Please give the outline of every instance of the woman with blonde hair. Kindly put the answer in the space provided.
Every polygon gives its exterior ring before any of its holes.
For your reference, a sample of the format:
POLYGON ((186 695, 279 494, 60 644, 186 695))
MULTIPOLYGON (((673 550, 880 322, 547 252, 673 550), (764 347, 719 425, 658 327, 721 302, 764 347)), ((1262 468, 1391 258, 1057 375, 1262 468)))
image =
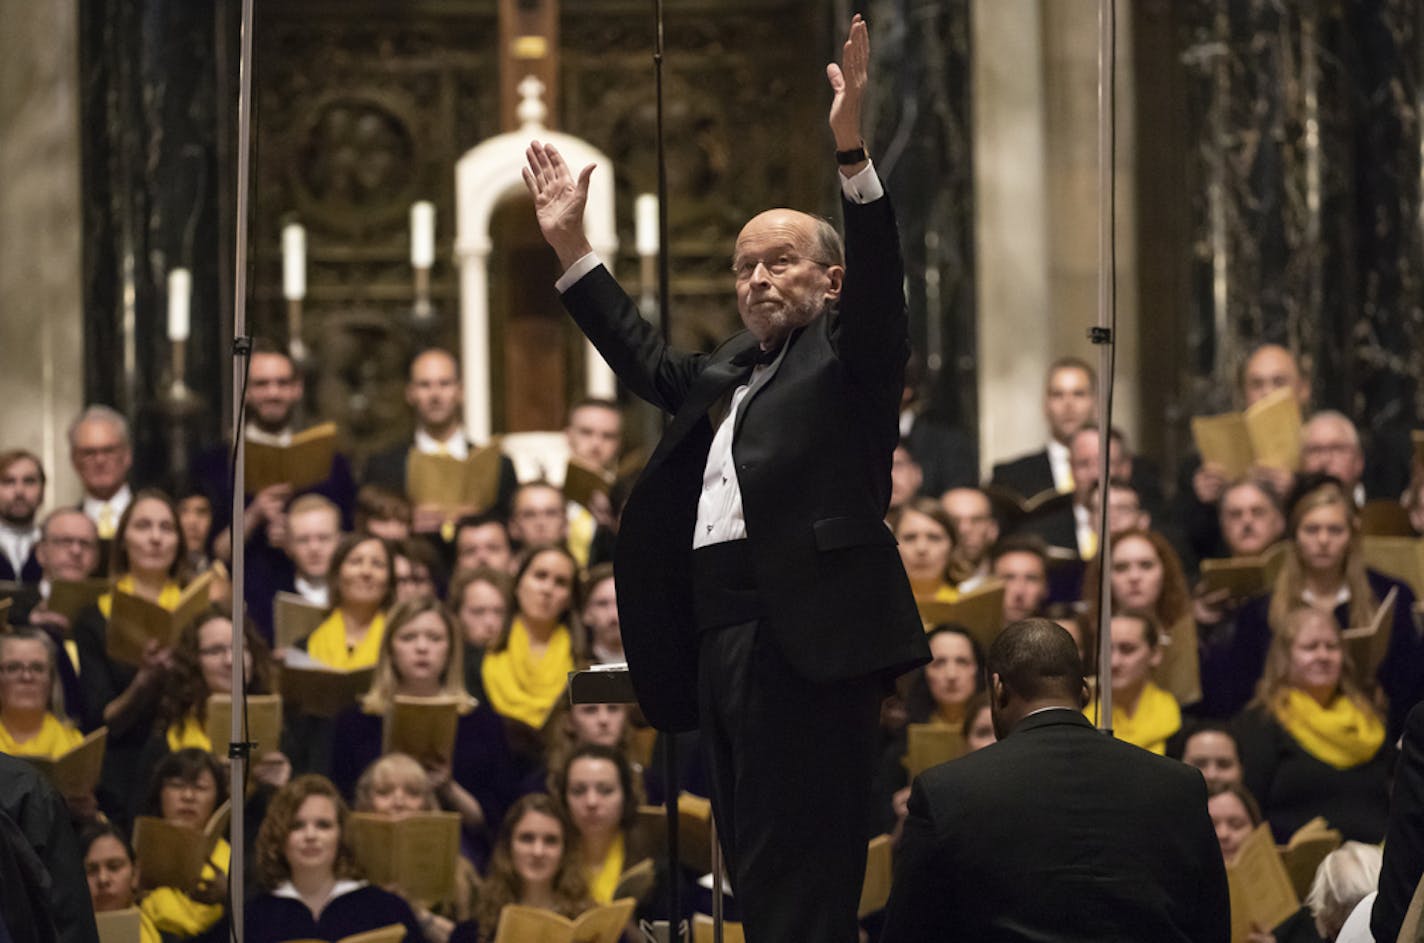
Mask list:
MULTIPOLYGON (((337 941, 354 934, 398 924, 405 928, 404 943, 425 943, 424 934, 411 908, 398 896, 367 883, 344 835, 349 810, 332 783, 316 774, 297 777, 274 796, 258 832, 254 854, 258 885, 265 891, 245 904, 245 929, 247 943, 280 943, 292 940, 337 941)), ((227 939, 226 926, 210 938, 227 939)))
POLYGON ((1380 688, 1389 699, 1388 731, 1397 738, 1409 709, 1424 696, 1424 649, 1413 621, 1415 595, 1404 583, 1366 568, 1360 545, 1359 518, 1354 502, 1338 479, 1320 474, 1302 477, 1289 504, 1287 529, 1288 547, 1270 595, 1250 600, 1238 613, 1236 632, 1223 663, 1231 665, 1231 677, 1225 680, 1235 709, 1244 704, 1261 673, 1273 635, 1279 634, 1295 609, 1306 605, 1333 616, 1340 628, 1367 626, 1391 589, 1397 591, 1391 626, 1389 647, 1373 677, 1356 676, 1354 680, 1367 689, 1380 688))
POLYGON ((510 809, 502 825, 477 907, 475 921, 456 927, 451 943, 490 943, 496 936, 501 911, 507 904, 519 904, 551 910, 571 920, 592 906, 575 845, 574 833, 555 801, 546 794, 530 794, 519 799, 510 809))
POLYGON ((399 604, 391 612, 371 686, 358 705, 337 716, 332 731, 331 778, 343 794, 351 796, 361 772, 381 756, 384 719, 398 696, 453 699, 459 713, 452 762, 426 767, 428 780, 443 807, 460 813, 469 839, 480 849, 488 848, 491 827, 514 796, 513 765, 500 718, 465 692, 463 681, 463 647, 453 620, 440 601, 425 596, 399 604))
POLYGON ((34 756, 55 759, 83 741, 83 735, 67 715, 63 693, 55 666, 58 656, 53 642, 43 630, 19 625, 0 635, 0 752, 16 756, 34 756))
MULTIPOLYGON (((413 813, 438 811, 440 807, 425 770, 413 757, 402 753, 388 753, 376 760, 363 772, 355 788, 354 811, 398 818, 413 813)), ((480 881, 468 857, 460 855, 456 861, 455 887, 450 899, 435 902, 428 909, 418 902, 407 900, 431 943, 447 943, 456 924, 471 919, 480 881)))
POLYGON ((1237 721, 1245 785, 1257 799, 1279 843, 1285 844, 1294 832, 1315 816, 1322 816, 1348 840, 1378 842, 1384 834, 1389 812, 1388 778, 1394 756, 1380 716, 1352 679, 1348 654, 1342 645, 1340 628, 1328 612, 1303 606, 1290 613, 1271 644, 1255 700, 1237 721))

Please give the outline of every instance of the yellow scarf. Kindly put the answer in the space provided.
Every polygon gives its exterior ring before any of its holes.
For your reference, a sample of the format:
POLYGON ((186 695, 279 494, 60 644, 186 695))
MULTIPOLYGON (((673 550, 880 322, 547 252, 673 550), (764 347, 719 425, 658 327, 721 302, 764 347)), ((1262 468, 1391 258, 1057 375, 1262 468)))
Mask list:
POLYGON ((84 735, 71 725, 60 721, 53 713, 45 712, 39 733, 23 743, 16 741, 4 724, 0 721, 0 753, 16 756, 31 756, 56 759, 83 741, 84 735))
MULTIPOLYGON (((178 889, 170 887, 158 887, 144 897, 140 906, 141 912, 149 918, 160 932, 181 937, 191 937, 202 933, 214 925, 224 912, 221 904, 210 905, 199 903, 178 889)), ((231 848, 226 840, 220 838, 202 872, 204 880, 213 880, 219 870, 226 875, 230 866, 231 848)))
POLYGON ((195 714, 189 713, 178 723, 170 726, 166 732, 166 739, 170 752, 176 752, 185 748, 197 748, 207 752, 212 752, 213 744, 206 732, 204 725, 198 722, 195 714))
MULTIPOLYGON (((1166 741, 1181 728, 1181 715, 1178 703, 1170 694, 1149 681, 1145 684, 1133 714, 1129 715, 1115 698, 1112 714, 1113 733, 1116 738, 1160 755, 1165 754, 1166 741)), ((1092 719, 1089 710, 1084 710, 1085 715, 1092 719)))
POLYGON ((486 694, 492 707, 500 714, 520 721, 536 729, 542 727, 552 707, 567 687, 568 673, 574 669, 570 633, 563 624, 556 627, 542 656, 536 660, 531 653, 529 634, 521 618, 516 617, 512 624, 506 648, 502 651, 486 653, 482 661, 482 677, 486 694))
POLYGON ((595 903, 604 904, 611 903, 620 878, 624 870, 625 846, 623 833, 618 831, 601 865, 589 867, 586 874, 591 898, 595 903))
POLYGON ((1290 687, 1283 702, 1278 703, 1273 712, 1282 726, 1309 754, 1337 769, 1348 769, 1365 763, 1375 755, 1384 741, 1385 731, 1379 719, 1344 695, 1337 695, 1328 706, 1322 706, 1305 692, 1290 687))
MULTIPOLYGON (((175 581, 169 580, 164 585, 156 601, 159 606, 172 612, 177 607, 182 595, 182 589, 175 581)), ((136 582, 131 574, 119 578, 114 585, 115 590, 131 594, 135 594, 136 582)), ((113 597, 111 593, 106 593, 99 596, 96 603, 103 616, 107 619, 111 617, 113 597)))
POLYGON ((941 603, 951 603, 956 602, 960 596, 959 590, 947 583, 942 583, 935 592, 933 597, 933 601, 941 603))
POLYGON ((307 653, 315 660, 333 668, 344 670, 353 670, 374 666, 378 661, 385 630, 385 618, 383 613, 377 613, 362 641, 353 648, 348 647, 344 616, 339 609, 334 611, 309 636, 307 642, 307 653))

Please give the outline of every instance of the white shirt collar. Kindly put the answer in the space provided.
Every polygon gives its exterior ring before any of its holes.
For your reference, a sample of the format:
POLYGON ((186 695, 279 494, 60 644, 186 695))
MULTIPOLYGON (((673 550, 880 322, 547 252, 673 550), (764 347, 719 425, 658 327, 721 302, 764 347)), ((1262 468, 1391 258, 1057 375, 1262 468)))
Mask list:
POLYGON ((464 437, 461 429, 457 427, 445 441, 441 442, 433 437, 423 428, 418 427, 415 432, 414 439, 414 445, 417 451, 426 454, 440 454, 443 446, 444 453, 463 462, 468 456, 468 443, 464 437))
POLYGON ((246 441, 259 444, 284 447, 290 445, 293 435, 292 429, 288 427, 275 434, 266 432, 252 423, 248 423, 246 427, 245 436, 246 441))
POLYGON ((117 526, 118 518, 128 506, 132 499, 132 490, 126 482, 107 500, 102 499, 86 494, 82 504, 82 511, 92 519, 97 519, 102 508, 109 507, 113 513, 115 526, 117 526))
POLYGON ((1054 439, 1050 439, 1046 446, 1046 452, 1050 463, 1055 489, 1061 492, 1071 490, 1073 481, 1070 456, 1068 447, 1054 439))
MULTIPOLYGON (((368 882, 344 879, 336 882, 323 905, 339 897, 365 886, 368 882)), ((291 881, 286 880, 271 891, 272 896, 301 900, 301 896, 291 881)))
MULTIPOLYGON (((1352 596, 1347 582, 1340 586, 1330 606, 1332 609, 1350 602, 1352 596)), ((1301 597, 1304 602, 1314 607, 1319 607, 1322 600, 1314 594, 1309 587, 1302 589, 1301 597)))
POLYGON ((329 584, 325 582, 319 583, 310 581, 298 573, 294 580, 294 588, 296 592, 309 602, 322 606, 329 606, 329 584))

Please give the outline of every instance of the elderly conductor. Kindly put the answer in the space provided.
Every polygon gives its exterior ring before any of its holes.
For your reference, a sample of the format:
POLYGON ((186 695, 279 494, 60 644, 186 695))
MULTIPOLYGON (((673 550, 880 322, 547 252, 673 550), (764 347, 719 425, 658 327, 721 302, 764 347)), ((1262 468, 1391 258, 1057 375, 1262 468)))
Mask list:
POLYGON ((574 177, 553 147, 531 143, 525 175, 542 232, 566 271, 557 284, 569 312, 631 391, 674 416, 624 509, 615 564, 621 624, 635 689, 649 720, 665 731, 699 726, 720 836, 749 941, 852 941, 865 856, 878 708, 888 678, 928 658, 913 598, 885 518, 908 342, 898 236, 888 198, 864 151, 859 114, 869 72, 866 25, 854 18, 840 63, 826 67, 833 94, 830 116, 843 195, 845 247, 830 223, 790 209, 771 209, 756 216, 741 230, 732 256, 738 311, 746 328, 706 355, 669 349, 590 250, 581 225, 591 165, 574 177))

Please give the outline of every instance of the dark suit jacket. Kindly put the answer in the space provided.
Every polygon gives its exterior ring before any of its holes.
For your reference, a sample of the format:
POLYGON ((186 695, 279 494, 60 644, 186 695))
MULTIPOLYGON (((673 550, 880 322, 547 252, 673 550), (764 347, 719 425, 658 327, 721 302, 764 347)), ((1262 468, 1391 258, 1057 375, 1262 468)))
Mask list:
POLYGON ((1003 741, 923 773, 914 783, 882 939, 886 943, 941 941, 1227 941, 1230 935, 1227 887, 1222 856, 1207 812, 1205 783, 1198 771, 1098 733, 1078 712, 1062 709, 1030 715, 1003 741))
POLYGON ((15 582, 27 584, 34 584, 39 582, 43 575, 42 569, 35 555, 35 547, 32 547, 28 556, 22 564, 20 571, 16 572, 8 556, 0 553, 0 582, 15 582))
MULTIPOLYGON (((377 484, 391 489, 401 494, 406 494, 406 464, 411 445, 407 444, 392 447, 373 454, 369 457, 363 471, 362 482, 366 484, 377 484)), ((494 509, 504 517, 508 517, 513 495, 518 486, 516 471, 510 459, 502 455, 499 483, 494 509)), ((470 443, 469 447, 472 451, 477 447, 470 443)))
MULTIPOLYGON (((892 533, 884 523, 908 343, 900 253, 889 197, 861 205, 845 202, 847 271, 838 309, 791 333, 774 372, 745 397, 738 414, 733 444, 762 624, 794 671, 818 683, 902 670, 929 659, 923 631, 892 533)), ((705 465, 714 430, 708 411, 751 374, 746 358, 758 345, 751 333, 740 331, 709 355, 672 351, 604 268, 598 267, 567 290, 562 299, 581 328, 631 391, 674 416, 633 490, 622 515, 615 565, 622 632, 638 699, 649 720, 660 729, 687 729, 696 724, 696 649, 692 597, 692 539, 705 465)))
POLYGON ((1379 894, 1372 913, 1371 928, 1376 941, 1391 941, 1396 939, 1410 900, 1424 873, 1424 703, 1411 710, 1406 720, 1402 747, 1396 767, 1389 824, 1386 834, 1383 865, 1379 881, 1379 894))
POLYGON ((945 491, 961 487, 978 488, 979 476, 977 443, 961 429, 942 422, 929 413, 921 413, 916 416, 905 439, 924 475, 920 493, 938 499, 945 491))

